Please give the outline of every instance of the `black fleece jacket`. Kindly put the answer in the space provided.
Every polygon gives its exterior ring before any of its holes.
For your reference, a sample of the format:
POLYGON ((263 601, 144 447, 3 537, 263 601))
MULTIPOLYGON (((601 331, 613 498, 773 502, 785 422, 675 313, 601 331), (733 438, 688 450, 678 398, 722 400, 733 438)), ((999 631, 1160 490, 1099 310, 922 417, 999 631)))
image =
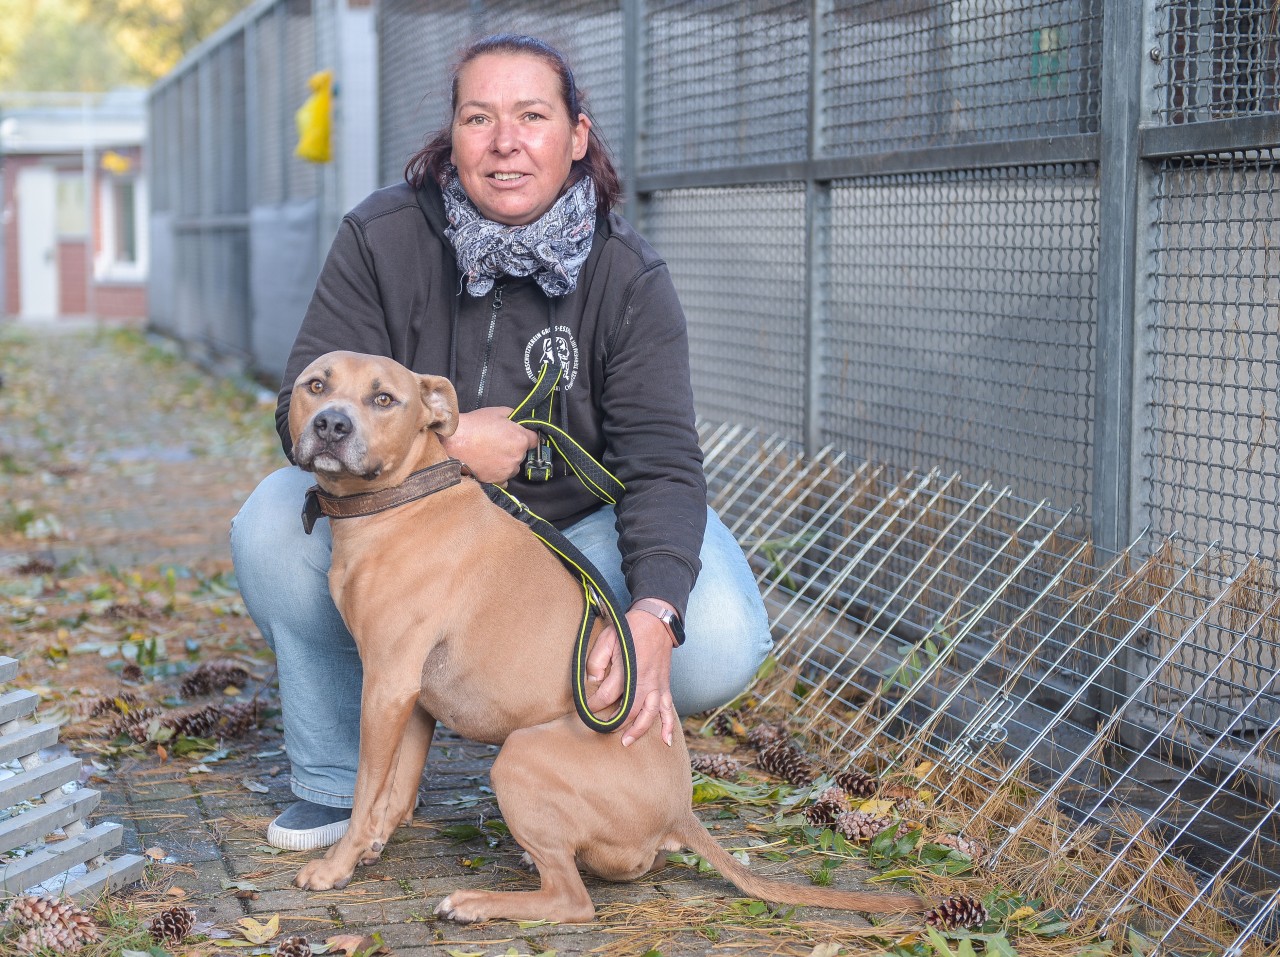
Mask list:
MULTIPOLYGON (((566 370, 567 389, 557 394, 555 420, 627 486, 616 510, 624 572, 632 598, 655 597, 669 601, 683 614, 697 573, 706 517, 706 485, 694 422, 685 319, 666 265, 625 220, 615 214, 599 215, 591 251, 572 294, 551 299, 530 279, 501 279, 489 295, 475 298, 464 291, 452 246, 443 234, 446 223, 440 190, 432 184, 416 191, 404 183, 374 192, 342 220, 286 366, 277 408, 277 426, 286 454, 293 460, 287 413, 294 380, 315 357, 337 349, 390 356, 416 372, 450 376, 463 413, 484 406, 516 406, 528 394, 545 352, 554 352, 566 370)), ((538 514, 563 528, 593 512, 601 503, 558 461, 555 477, 546 483, 513 479, 508 488, 538 514)))

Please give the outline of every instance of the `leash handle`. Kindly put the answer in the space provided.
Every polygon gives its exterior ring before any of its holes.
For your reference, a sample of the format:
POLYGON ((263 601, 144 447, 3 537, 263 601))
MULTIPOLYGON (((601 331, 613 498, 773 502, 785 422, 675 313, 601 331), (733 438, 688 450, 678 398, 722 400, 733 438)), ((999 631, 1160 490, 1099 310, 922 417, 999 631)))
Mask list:
POLYGON ((608 734, 620 728, 633 708, 636 690, 636 661, 634 644, 628 622, 620 609, 620 603, 600 573, 585 555, 561 532, 552 524, 534 513, 514 496, 499 486, 481 483, 490 500, 526 525, 569 571, 577 576, 584 592, 584 611, 575 642, 571 672, 572 692, 575 708, 580 718, 590 729, 602 734, 608 734), (624 689, 619 709, 611 718, 601 719, 588 707, 586 686, 587 654, 593 615, 592 606, 598 607, 614 627, 618 637, 621 662, 624 672, 624 689))

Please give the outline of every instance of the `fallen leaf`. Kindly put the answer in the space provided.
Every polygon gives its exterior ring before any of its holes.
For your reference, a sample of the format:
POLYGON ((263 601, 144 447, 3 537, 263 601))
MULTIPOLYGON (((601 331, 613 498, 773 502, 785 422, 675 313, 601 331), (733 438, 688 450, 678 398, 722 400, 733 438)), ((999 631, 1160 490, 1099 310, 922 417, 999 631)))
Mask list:
POLYGON ((863 802, 857 809, 869 815, 879 817, 888 816, 894 811, 894 801, 874 799, 863 802))
POLYGON ((828 942, 816 945, 810 953, 808 957, 835 957, 840 952, 841 948, 839 944, 831 942, 828 942))
POLYGON ((157 746, 157 754, 161 762, 164 763, 168 761, 168 750, 161 744, 157 746))
POLYGON ((258 900, 261 894, 255 890, 241 889, 235 891, 233 896, 241 900, 258 900))
POLYGON ((187 896, 187 892, 184 888, 175 886, 170 888, 166 892, 167 896, 181 899, 187 896))
POLYGON ((1009 916, 1009 920, 1020 920, 1034 915, 1038 912, 1033 907, 1024 905, 1013 912, 1009 916))
POLYGON ((358 954, 365 955, 385 952, 380 935, 374 936, 350 935, 337 935, 326 938, 325 942, 329 947, 331 952, 340 951, 351 957, 358 954))
POLYGON ((248 790, 255 793, 264 794, 269 793, 268 787, 256 781, 249 779, 243 779, 241 783, 248 790))
POLYGON ((279 932, 280 919, 278 914, 272 916, 264 925, 250 916, 239 919, 236 923, 242 928, 242 932, 247 941, 256 944, 263 944, 275 937, 279 932))
POLYGON ((162 861, 167 855, 166 851, 159 846, 153 846, 144 851, 145 856, 155 861, 162 861))
POLYGON ((192 766, 187 769, 187 773, 191 774, 212 773, 210 768, 206 765, 202 764, 198 764, 192 766))

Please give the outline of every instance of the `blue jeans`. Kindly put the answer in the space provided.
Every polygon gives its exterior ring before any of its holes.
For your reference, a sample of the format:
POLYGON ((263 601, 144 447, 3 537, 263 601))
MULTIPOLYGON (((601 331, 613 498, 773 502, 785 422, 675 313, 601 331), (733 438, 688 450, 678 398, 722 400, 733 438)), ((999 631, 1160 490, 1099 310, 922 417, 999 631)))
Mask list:
MULTIPOLYGON (((270 474, 253 492, 232 523, 231 549, 239 586, 247 610, 276 655, 292 788, 297 797, 328 806, 351 807, 358 751, 362 671, 357 649, 329 594, 327 578, 331 551, 329 520, 319 521, 310 537, 304 533, 300 517, 304 493, 315 478, 292 466, 270 474)), ((766 613, 755 581, 739 545, 711 510, 701 553, 702 568, 685 613, 687 643, 672 654, 672 693, 678 711, 684 716, 726 703, 743 691, 772 646, 766 613)), ((566 530, 566 535, 595 564, 625 605, 630 602, 621 568, 612 508, 604 507, 566 530)))

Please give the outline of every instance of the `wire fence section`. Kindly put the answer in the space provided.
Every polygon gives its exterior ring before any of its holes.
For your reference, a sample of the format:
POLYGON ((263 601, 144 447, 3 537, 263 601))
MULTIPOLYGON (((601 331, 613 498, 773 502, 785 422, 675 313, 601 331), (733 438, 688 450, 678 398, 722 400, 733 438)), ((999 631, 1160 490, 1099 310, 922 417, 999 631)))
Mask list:
POLYGON ((1280 601, 1266 563, 1234 560, 1217 548, 1146 537, 1106 555, 1073 531, 1073 513, 1018 497, 1006 486, 968 483, 955 474, 897 469, 828 449, 808 456, 792 441, 743 427, 702 424, 713 505, 743 543, 760 583, 774 630, 779 670, 759 688, 760 707, 783 704, 793 727, 840 769, 926 768, 924 782, 982 851, 983 866, 1016 874, 1020 888, 1095 923, 1115 940, 1136 932, 1166 953, 1261 953, 1276 939, 1280 846, 1273 824, 1280 800, 1278 656, 1280 652, 1280 601))

